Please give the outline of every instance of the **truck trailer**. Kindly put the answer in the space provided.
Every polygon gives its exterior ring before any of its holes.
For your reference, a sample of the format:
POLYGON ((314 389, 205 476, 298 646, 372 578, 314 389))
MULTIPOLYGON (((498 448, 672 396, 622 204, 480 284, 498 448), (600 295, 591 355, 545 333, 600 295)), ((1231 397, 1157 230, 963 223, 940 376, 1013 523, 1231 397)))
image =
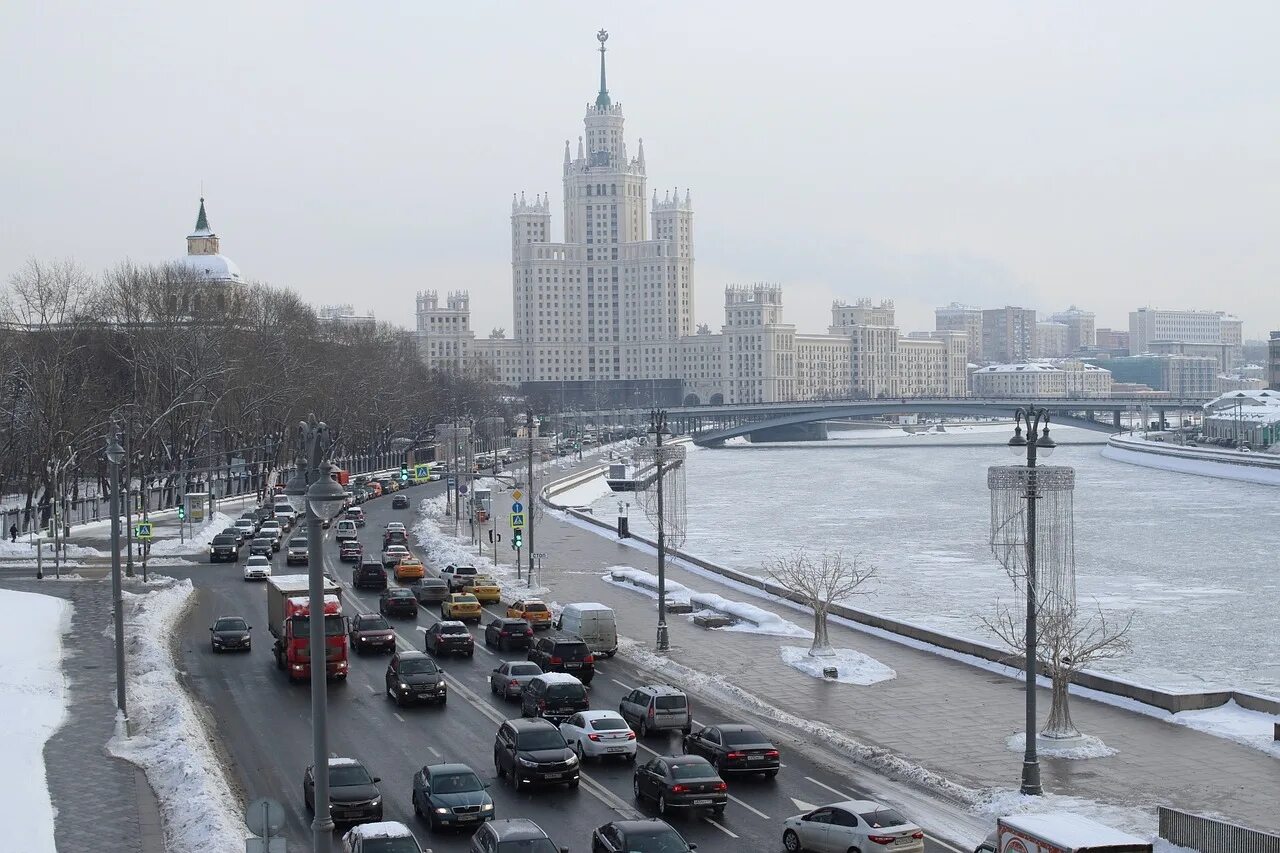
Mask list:
MULTIPOLYGON (((291 682, 310 678, 310 604, 308 575, 282 575, 269 578, 266 586, 268 627, 274 639, 273 650, 278 668, 285 671, 291 682)), ((346 623, 341 611, 340 588, 332 579, 324 578, 325 664, 327 677, 345 679, 348 673, 349 655, 346 623)))

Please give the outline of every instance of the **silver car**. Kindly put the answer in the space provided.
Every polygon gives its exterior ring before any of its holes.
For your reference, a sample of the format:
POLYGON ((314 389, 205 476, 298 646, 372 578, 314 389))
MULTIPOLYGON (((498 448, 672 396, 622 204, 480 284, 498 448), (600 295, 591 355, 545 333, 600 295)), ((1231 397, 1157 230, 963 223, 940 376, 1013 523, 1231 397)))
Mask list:
POLYGON ((619 713, 637 733, 642 738, 651 732, 677 730, 687 734, 691 733, 692 723, 691 712, 686 694, 682 691, 669 685, 644 685, 623 696, 619 706, 619 713))
POLYGON ((788 818, 784 823, 783 844, 788 853, 798 853, 803 850, 813 853, 845 853, 850 850, 891 850, 895 853, 924 853, 924 834, 920 827, 907 821, 895 810, 870 801, 850 800, 822 806, 807 813, 788 818))
POLYGON ((508 700, 520 697, 525 685, 534 678, 544 673, 537 664, 523 661, 509 661, 501 664, 491 672, 490 679, 491 694, 499 695, 508 700))

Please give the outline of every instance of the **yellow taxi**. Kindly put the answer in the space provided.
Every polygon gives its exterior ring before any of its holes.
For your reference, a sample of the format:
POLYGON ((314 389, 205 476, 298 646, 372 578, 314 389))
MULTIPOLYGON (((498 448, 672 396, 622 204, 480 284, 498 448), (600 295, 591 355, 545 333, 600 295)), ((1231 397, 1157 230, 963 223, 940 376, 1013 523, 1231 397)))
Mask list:
POLYGON ((483 575, 465 577, 463 584, 464 591, 471 593, 483 604, 496 604, 500 602, 501 591, 496 581, 491 577, 483 575))
POLYGON ((538 599, 522 599, 514 602, 508 606, 506 614, 508 618, 515 618, 526 619, 534 629, 550 627, 552 614, 548 606, 542 601, 538 599))
POLYGON ((482 613, 480 602, 475 595, 468 593, 453 593, 441 603, 441 615, 443 619, 480 622, 482 613))
POLYGON ((411 556, 407 556, 400 559, 396 564, 394 571, 394 576, 396 581, 417 579, 421 579, 425 577, 425 568, 423 563, 420 559, 411 556))

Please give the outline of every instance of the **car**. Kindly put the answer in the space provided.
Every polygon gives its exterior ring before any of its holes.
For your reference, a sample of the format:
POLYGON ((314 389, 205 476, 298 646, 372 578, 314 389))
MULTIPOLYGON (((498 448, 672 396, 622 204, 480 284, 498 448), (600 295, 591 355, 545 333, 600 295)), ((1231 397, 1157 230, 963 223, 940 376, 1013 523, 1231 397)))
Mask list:
POLYGON ((502 723, 495 737, 494 752, 494 765, 499 778, 509 779, 514 789, 519 791, 526 786, 537 784, 565 784, 572 788, 578 787, 580 778, 580 766, 576 756, 566 743, 556 726, 546 719, 510 719, 502 723))
POLYGON ((397 705, 425 701, 432 701, 442 705, 447 702, 447 687, 444 677, 444 673, 434 661, 424 653, 415 651, 405 651, 394 654, 385 673, 386 693, 397 705))
POLYGON ((448 827, 468 827, 490 820, 494 815, 494 803, 487 791, 488 787, 468 765, 459 763, 444 763, 424 766, 413 776, 411 799, 416 816, 425 816, 432 832, 448 827))
POLYGON ((425 577, 425 567, 422 561, 410 555, 403 557, 396 562, 394 569, 395 578, 398 582, 418 580, 425 577))
POLYGON ((386 589, 388 585, 388 577, 387 572, 382 563, 374 557, 366 555, 352 572, 352 586, 356 589, 386 589))
POLYGON ((265 580, 271 577, 272 572, 270 558, 266 556, 258 555, 252 555, 248 559, 243 571, 243 576, 245 581, 256 580, 265 580))
POLYGON ((340 544, 345 541, 358 539, 358 532, 356 522, 348 518, 343 518, 337 522, 334 537, 336 542, 340 544))
POLYGON ((487 575, 474 575, 466 579, 461 591, 473 594, 483 604, 496 604, 501 602, 501 590, 496 581, 487 575))
POLYGON ((404 522, 396 521, 391 521, 384 524, 384 536, 386 531, 395 531, 406 532, 406 527, 404 522))
POLYGON ((382 563, 384 567, 389 570, 393 568, 403 557, 411 556, 411 554, 406 546, 402 545, 392 545, 384 550, 382 556, 382 563))
MULTIPOLYGON (((359 506, 348 507, 344 514, 346 519, 353 521, 357 528, 366 526, 366 519, 365 514, 359 506)), ((357 489, 353 496, 358 499, 363 491, 362 489, 357 489)))
POLYGON ((339 558, 341 562, 360 562, 363 556, 363 547, 358 540, 346 540, 339 546, 339 558))
POLYGON ((517 647, 527 649, 532 642, 533 632, 532 628, 526 620, 503 617, 496 617, 485 628, 485 644, 505 652, 517 647))
POLYGON ((615 821, 596 828, 592 835, 591 853, 628 853, 633 850, 660 851, 664 853, 686 853, 697 849, 697 844, 687 843, 677 831, 664 821, 657 819, 615 821))
POLYGON ((391 588, 383 591, 379 598, 379 609, 382 614, 389 616, 396 615, 416 619, 418 612, 418 604, 410 589, 402 588, 391 588))
POLYGON ((620 714, 610 710, 586 710, 572 715, 559 724, 560 731, 581 761, 589 757, 596 758, 617 757, 629 762, 635 762, 638 746, 637 737, 620 714))
POLYGON ((401 494, 396 494, 392 500, 392 509, 409 509, 410 502, 407 495, 401 494))
POLYGON ((371 493, 371 498, 376 498, 382 496, 383 490, 379 483, 375 481, 371 481, 366 487, 371 493))
POLYGON ((789 853, 805 850, 809 851, 884 850, 892 849, 895 853, 924 853, 924 833, 920 827, 908 821, 894 809, 867 800, 849 800, 822 806, 802 814, 789 817, 784 821, 783 844, 789 853))
POLYGON ((473 835, 468 853, 505 853, 505 851, 517 851, 517 853, 568 853, 569 848, 557 846, 537 823, 526 818, 492 820, 483 826, 473 835))
POLYGON ((343 853, 431 853, 422 848, 409 828, 399 821, 380 821, 375 823, 359 824, 348 831, 343 837, 343 853))
POLYGON ((282 538, 283 540, 284 528, 279 518, 268 520, 263 522, 259 530, 259 536, 264 537, 268 537, 272 539, 275 550, 279 549, 282 538))
POLYGON ((351 618, 349 628, 349 645, 358 655, 369 651, 395 652, 396 640, 394 632, 384 616, 379 613, 360 613, 351 618))
POLYGON ((411 587, 415 597, 421 605, 436 604, 444 601, 449 595, 447 583, 440 578, 432 577, 424 577, 411 587))
POLYGON ((382 488, 384 494, 388 494, 393 493, 399 490, 399 486, 397 482, 391 478, 381 478, 375 482, 382 488))
POLYGON ((255 531, 260 528, 262 522, 272 517, 272 511, 270 507, 264 506, 258 506, 251 511, 255 522, 255 531))
POLYGON ((733 772, 762 773, 771 778, 776 777, 781 764, 779 752, 772 742, 753 726, 741 724, 708 725, 683 737, 683 744, 685 753, 705 757, 720 773, 733 772))
POLYGON ((306 536, 293 536, 288 541, 286 548, 286 565, 293 565, 297 563, 305 565, 309 565, 309 555, 308 540, 306 536))
MULTIPOLYGON (((383 814, 382 794, 376 785, 381 779, 371 775, 361 762, 351 758, 331 757, 328 761, 329 806, 331 819, 336 823, 352 823, 374 821, 381 821, 383 814)), ((314 813, 314 765, 309 765, 304 772, 303 788, 305 805, 309 813, 314 813)))
POLYGON ((386 530, 383 535, 383 550, 393 546, 408 546, 408 541, 407 531, 402 530, 386 530))
POLYGON ((716 815, 722 815, 728 801, 727 785, 706 759, 696 755, 658 756, 636 768, 633 777, 633 793, 637 801, 648 799, 656 803, 660 814, 665 817, 674 809, 709 809, 716 815))
POLYGON ((463 622, 447 620, 435 623, 424 632, 424 649, 434 655, 457 653, 470 657, 474 657, 474 640, 463 622))
POLYGON ((635 688, 621 699, 618 712, 637 732, 643 738, 653 731, 681 730, 686 736, 691 732, 692 722, 691 711, 687 696, 683 691, 669 685, 651 684, 635 688))
POLYGON ((215 620, 210 629, 211 651, 215 653, 226 651, 251 651, 251 627, 243 617, 237 616, 222 616, 215 620))
POLYGON ((247 539, 251 539, 254 533, 252 520, 242 518, 237 520, 234 527, 224 528, 220 533, 236 535, 242 544, 247 539))
POLYGON ((519 698, 524 687, 532 678, 544 674, 537 664, 519 661, 508 661, 502 663, 491 672, 489 680, 491 693, 495 695, 500 695, 505 699, 519 698))
POLYGON ((239 557, 239 545, 236 536, 228 534, 219 534, 214 536, 210 543, 209 550, 209 563, 225 561, 237 562, 239 557))
POLYGON ((261 536, 254 538, 250 543, 249 552, 250 556, 259 555, 270 557, 275 553, 274 541, 270 538, 261 536))
POLYGON ((430 471, 428 477, 429 481, 439 481, 443 479, 444 475, 444 471, 434 466, 430 471))
POLYGON ((507 608, 506 615, 511 618, 525 619, 536 630, 550 627, 552 615, 550 610, 544 602, 539 599, 522 599, 514 602, 507 608))
POLYGON ((573 676, 563 672, 546 672, 527 681, 521 692, 521 715, 527 717, 542 717, 558 724, 576 712, 588 710, 590 706, 585 686, 573 676))
POLYGON ((468 593, 454 593, 441 603, 441 618, 446 619, 455 619, 463 621, 473 621, 479 623, 482 615, 482 608, 475 596, 468 593))
POLYGON ((440 577, 448 583, 451 592, 461 592, 464 585, 464 577, 478 575, 477 569, 473 566, 465 565, 450 564, 441 570, 440 577))
POLYGON ((575 676, 586 686, 594 679, 594 657, 584 641, 571 635, 553 636, 537 638, 527 654, 527 659, 538 664, 546 672, 566 672, 575 676))

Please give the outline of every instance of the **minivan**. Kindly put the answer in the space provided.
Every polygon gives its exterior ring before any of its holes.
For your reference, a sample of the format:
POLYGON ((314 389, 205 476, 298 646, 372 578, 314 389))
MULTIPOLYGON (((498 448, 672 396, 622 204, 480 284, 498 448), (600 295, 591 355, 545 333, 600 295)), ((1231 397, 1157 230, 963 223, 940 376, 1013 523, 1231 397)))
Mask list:
POLYGON ((643 737, 652 731, 680 730, 687 735, 691 733, 692 727, 691 709, 686 694, 678 689, 669 685, 646 685, 635 689, 624 696, 619 705, 619 714, 643 737))
POLYGON ((559 724, 577 712, 589 710, 589 701, 585 687, 577 678, 566 673, 548 672, 530 679, 521 692, 521 714, 526 717, 541 717, 559 724))
POLYGON ((566 604, 554 626, 559 629, 582 638, 587 644, 594 654, 612 658, 617 651, 618 641, 615 614, 611 608, 603 604, 591 602, 566 604))

